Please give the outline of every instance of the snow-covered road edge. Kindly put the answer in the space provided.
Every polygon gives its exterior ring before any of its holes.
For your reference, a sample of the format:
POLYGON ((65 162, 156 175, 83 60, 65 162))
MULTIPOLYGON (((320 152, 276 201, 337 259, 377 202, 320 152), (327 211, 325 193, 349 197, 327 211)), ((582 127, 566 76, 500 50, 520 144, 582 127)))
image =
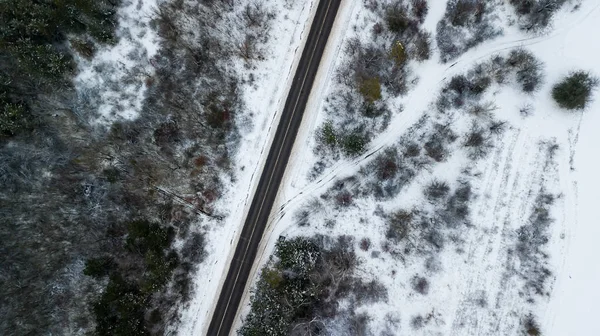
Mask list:
POLYGON ((228 212, 228 216, 218 227, 210 228, 208 235, 208 258, 202 263, 194 281, 195 295, 186 309, 182 312, 181 323, 178 328, 179 335, 205 335, 207 329, 232 257, 249 207, 277 127, 294 74, 313 18, 318 4, 318 0, 311 0, 301 3, 295 3, 288 10, 282 3, 275 4, 277 17, 273 25, 272 37, 265 48, 269 53, 267 60, 257 64, 257 69, 251 72, 258 75, 253 88, 245 87, 243 98, 251 115, 252 125, 244 125, 248 131, 242 134, 242 143, 237 154, 234 175, 237 179, 227 187, 227 193, 216 207, 224 209, 228 212))
POLYGON ((305 110, 302 121, 285 173, 266 228, 262 239, 252 268, 249 276, 251 280, 247 284, 236 315, 234 329, 238 329, 241 325, 243 316, 247 314, 250 308, 250 299, 251 289, 257 276, 257 272, 267 261, 280 234, 278 223, 281 218, 280 207, 286 197, 287 186, 292 182, 290 176, 299 173, 292 167, 301 166, 302 157, 298 154, 310 148, 312 130, 317 126, 319 112, 325 96, 327 86, 334 74, 334 65, 343 46, 344 33, 348 27, 356 5, 352 0, 342 0, 319 67, 305 110))

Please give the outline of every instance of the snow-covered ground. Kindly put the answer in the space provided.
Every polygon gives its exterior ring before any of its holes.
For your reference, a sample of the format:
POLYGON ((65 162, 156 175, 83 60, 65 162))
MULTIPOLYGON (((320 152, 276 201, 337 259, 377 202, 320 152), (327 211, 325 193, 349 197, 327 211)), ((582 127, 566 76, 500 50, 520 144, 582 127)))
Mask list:
MULTIPOLYGON (((507 24, 512 13, 508 6, 498 10, 505 33, 464 53, 450 64, 440 64, 437 52, 427 62, 412 65, 413 72, 419 79, 406 96, 394 99, 391 105, 404 107, 402 111, 394 114, 388 128, 371 141, 368 151, 359 157, 339 160, 313 181, 307 177, 318 158, 313 151, 315 144, 314 130, 327 118, 324 111, 325 99, 334 89, 333 73, 343 60, 342 52, 345 41, 358 34, 350 27, 361 26, 367 16, 361 1, 344 1, 315 85, 271 222, 260 249, 256 269, 267 261, 279 236, 310 235, 316 233, 333 235, 350 234, 358 241, 367 237, 372 243, 369 251, 356 250, 362 260, 358 273, 366 279, 376 279, 387 287, 389 300, 358 308, 371 316, 371 329, 377 334, 386 328, 386 320, 397 319, 396 334, 455 335, 516 335, 523 331, 522 321, 530 314, 538 321, 544 335, 600 335, 600 328, 594 319, 596 302, 600 297, 600 268, 592 262, 597 251, 593 240, 599 232, 595 208, 600 180, 596 175, 600 165, 594 152, 600 136, 594 129, 600 121, 600 99, 596 99, 582 112, 571 113, 560 109, 550 96, 551 87, 571 70, 584 69, 600 76, 600 47, 593 42, 593 34, 600 29, 600 0, 585 0, 576 11, 569 3, 556 16, 551 28, 542 35, 530 36, 507 24), (450 146, 453 153, 447 160, 427 166, 394 198, 379 200, 371 196, 356 198, 349 207, 334 207, 331 201, 321 199, 338 180, 356 175, 386 147, 403 145, 402 141, 432 131, 427 120, 421 128, 415 127, 424 115, 431 120, 451 123, 461 143, 473 117, 458 114, 440 116, 433 105, 441 88, 455 75, 466 73, 472 67, 496 54, 503 55, 518 47, 525 47, 544 63, 545 80, 542 86, 533 94, 525 94, 514 85, 492 85, 482 100, 491 102, 495 108, 491 113, 495 119, 505 122, 505 131, 493 139, 493 147, 484 159, 469 160, 460 144, 450 146), (386 228, 385 218, 379 214, 418 206, 424 214, 438 211, 435 204, 428 204, 423 197, 422 187, 434 179, 447 180, 453 192, 465 181, 472 187, 468 225, 459 230, 446 232, 447 243, 439 253, 417 253, 405 256, 392 255, 384 244, 386 228), (534 252, 550 258, 516 256, 521 229, 531 227, 532 218, 543 205, 538 197, 543 194, 553 194, 554 202, 547 207, 553 220, 550 226, 539 232, 549 238, 534 252), (541 294, 532 294, 526 284, 531 259, 535 273, 546 267, 550 272, 541 294), (310 227, 299 227, 296 223, 296 213, 316 201, 324 206, 310 209, 310 227), (429 285, 428 294, 424 295, 414 291, 410 283, 415 276, 427 278, 429 285), (524 117, 519 110, 526 105, 531 105, 532 114, 524 117)), ((444 15, 445 1, 429 1, 430 10, 423 27, 434 35, 437 22, 444 15)))
POLYGON ((119 8, 117 15, 119 24, 116 34, 120 41, 115 45, 103 47, 90 61, 78 57, 79 72, 74 81, 78 92, 80 108, 92 111, 97 115, 96 119, 99 123, 108 124, 121 119, 131 120, 139 116, 143 105, 147 88, 146 80, 154 74, 154 68, 151 63, 152 58, 156 55, 159 47, 159 38, 155 30, 150 27, 151 21, 155 18, 158 5, 157 0, 125 0, 119 8))

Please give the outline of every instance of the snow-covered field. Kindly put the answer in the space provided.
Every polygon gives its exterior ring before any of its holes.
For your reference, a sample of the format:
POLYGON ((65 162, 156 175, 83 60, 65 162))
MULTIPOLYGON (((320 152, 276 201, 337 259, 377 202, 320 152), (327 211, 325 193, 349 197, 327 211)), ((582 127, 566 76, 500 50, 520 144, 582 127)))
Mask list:
MULTIPOLYGON (((571 70, 584 69, 600 76, 600 48, 594 41, 594 33, 600 29, 600 0, 584 0, 575 11, 570 3, 558 12, 551 27, 541 35, 527 35, 511 24, 512 8, 502 5, 497 11, 504 35, 484 42, 447 64, 441 64, 436 49, 427 62, 411 64, 412 73, 419 78, 404 97, 390 98, 389 105, 395 107, 389 126, 372 140, 367 151, 359 157, 339 159, 314 179, 308 177, 319 157, 314 153, 316 128, 326 119, 325 100, 335 88, 334 73, 343 61, 343 46, 350 37, 369 38, 370 17, 360 1, 343 1, 308 107, 269 228, 264 238, 255 270, 267 261, 279 236, 311 235, 317 233, 332 235, 354 235, 361 261, 358 274, 368 280, 376 279, 388 288, 388 300, 357 308, 371 317, 370 327, 374 334, 392 329, 397 335, 515 335, 523 332, 523 323, 530 315, 538 322, 543 335, 599 335, 600 328, 594 319, 596 302, 600 297, 600 268, 593 262, 596 250, 594 240, 599 232, 595 208, 600 180, 596 175, 599 164, 594 152, 600 138, 594 127, 600 124, 600 100, 596 99, 582 112, 568 112, 559 108, 550 95, 551 87, 571 70), (513 83, 502 85, 492 84, 481 100, 491 107, 486 120, 456 111, 441 114, 434 108, 438 94, 453 76, 463 74, 495 55, 505 56, 519 46, 531 51, 544 65, 544 82, 534 94, 525 94, 513 83), (451 153, 446 160, 426 164, 394 197, 380 199, 367 192, 341 206, 330 196, 340 189, 363 191, 371 162, 386 148, 403 146, 408 140, 419 140, 431 133, 434 122, 450 126, 459 139, 448 146, 451 153), (434 179, 448 182, 451 194, 470 185, 468 216, 460 226, 441 229, 441 244, 435 249, 415 238, 407 245, 386 245, 386 215, 399 210, 418 208, 419 216, 426 218, 443 210, 423 196, 423 188, 434 179), (504 122, 504 131, 490 139, 488 155, 474 161, 462 145, 472 122, 486 123, 491 119, 504 122), (297 212, 308 208, 310 226, 297 226, 297 212), (428 285, 424 294, 413 290, 414 278, 425 278, 428 285), (550 224, 537 226, 536 215, 549 210, 550 224), (363 238, 371 241, 370 248, 361 251, 357 245, 363 238), (525 116, 520 110, 529 105, 531 113, 525 116), (523 253, 522 242, 529 245, 523 253)), ((433 34, 445 8, 445 1, 429 1, 430 10, 423 27, 433 34)))

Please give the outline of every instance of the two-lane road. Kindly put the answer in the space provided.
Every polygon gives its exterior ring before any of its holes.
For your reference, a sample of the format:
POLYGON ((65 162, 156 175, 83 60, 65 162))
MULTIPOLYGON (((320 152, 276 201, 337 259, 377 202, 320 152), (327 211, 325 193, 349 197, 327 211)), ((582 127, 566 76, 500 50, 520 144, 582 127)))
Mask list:
POLYGON ((258 248, 270 215, 299 128, 315 76, 340 4, 341 0, 321 0, 319 4, 289 93, 267 159, 231 262, 230 267, 208 329, 208 336, 224 336, 229 335, 257 253, 258 248))

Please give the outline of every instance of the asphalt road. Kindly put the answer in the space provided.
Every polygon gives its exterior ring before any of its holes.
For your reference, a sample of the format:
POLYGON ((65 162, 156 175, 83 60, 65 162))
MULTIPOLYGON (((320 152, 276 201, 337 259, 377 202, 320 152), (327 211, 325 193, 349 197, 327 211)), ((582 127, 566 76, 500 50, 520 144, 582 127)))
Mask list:
POLYGON ((222 336, 229 335, 252 267, 274 202, 289 159, 290 154, 298 131, 310 92, 327 40, 335 19, 341 0, 321 0, 319 4, 289 93, 285 104, 284 109, 255 194, 243 228, 225 281, 208 329, 208 336, 222 336))

